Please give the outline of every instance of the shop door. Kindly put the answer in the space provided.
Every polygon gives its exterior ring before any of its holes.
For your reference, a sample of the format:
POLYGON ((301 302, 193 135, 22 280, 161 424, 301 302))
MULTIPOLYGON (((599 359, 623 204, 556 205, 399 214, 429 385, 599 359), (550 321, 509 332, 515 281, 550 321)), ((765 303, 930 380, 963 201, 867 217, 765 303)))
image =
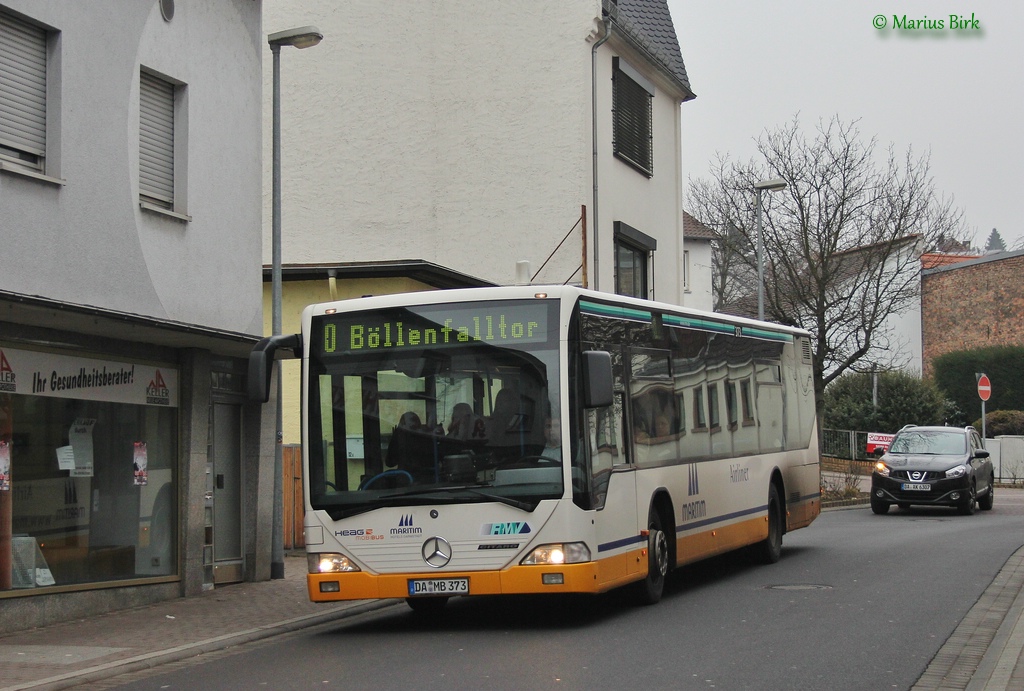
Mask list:
POLYGON ((243 576, 242 540, 241 449, 241 408, 237 405, 214 402, 212 432, 213 500, 213 534, 214 584, 222 584, 242 581, 243 576))

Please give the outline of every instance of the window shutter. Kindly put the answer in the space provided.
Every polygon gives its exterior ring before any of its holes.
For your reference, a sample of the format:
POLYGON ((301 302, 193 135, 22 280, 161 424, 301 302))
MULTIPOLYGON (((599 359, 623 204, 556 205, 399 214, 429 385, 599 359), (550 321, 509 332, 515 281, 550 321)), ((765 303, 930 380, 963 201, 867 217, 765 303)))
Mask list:
POLYGON ((45 154, 46 134, 46 31, 0 11, 0 145, 4 150, 13 149, 15 155, 24 160, 40 165, 45 154))
POLYGON ((613 148, 615 155, 650 177, 653 173, 652 114, 652 97, 654 88, 635 70, 617 58, 613 58, 613 148))
POLYGON ((140 158, 139 181, 140 198, 173 210, 174 194, 174 85, 142 71, 140 85, 140 139, 139 146, 140 158))

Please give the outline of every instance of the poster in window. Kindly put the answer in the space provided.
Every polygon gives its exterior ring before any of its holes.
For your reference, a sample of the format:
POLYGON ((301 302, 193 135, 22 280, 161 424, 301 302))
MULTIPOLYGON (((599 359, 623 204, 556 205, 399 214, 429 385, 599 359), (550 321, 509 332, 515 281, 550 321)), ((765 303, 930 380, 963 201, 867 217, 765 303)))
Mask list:
POLYGON ((69 439, 73 452, 75 467, 70 473, 70 477, 90 477, 94 476, 93 467, 93 429, 97 420, 86 418, 77 418, 69 430, 69 439))
POLYGON ((11 465, 10 444, 6 441, 0 440, 0 491, 10 491, 11 487, 11 465))
POLYGON ((134 486, 145 486, 148 482, 148 467, 147 446, 146 442, 134 442, 133 465, 134 486))

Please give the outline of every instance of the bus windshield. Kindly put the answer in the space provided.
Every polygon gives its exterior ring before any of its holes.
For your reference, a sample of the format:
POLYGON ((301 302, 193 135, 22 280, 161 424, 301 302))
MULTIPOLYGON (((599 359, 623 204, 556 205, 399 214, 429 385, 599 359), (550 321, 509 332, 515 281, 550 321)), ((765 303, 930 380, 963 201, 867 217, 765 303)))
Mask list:
POLYGON ((536 299, 424 305, 315 315, 310 324, 307 403, 310 505, 336 519, 384 506, 498 501, 531 510, 542 500, 563 497, 562 455, 559 440, 559 374, 557 301, 536 299))

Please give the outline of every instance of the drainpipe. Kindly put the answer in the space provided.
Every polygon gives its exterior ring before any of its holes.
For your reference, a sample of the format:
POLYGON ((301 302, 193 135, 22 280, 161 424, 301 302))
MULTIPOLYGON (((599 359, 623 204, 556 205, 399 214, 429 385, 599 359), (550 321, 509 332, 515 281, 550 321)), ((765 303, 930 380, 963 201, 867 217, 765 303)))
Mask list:
POLYGON ((593 289, 600 290, 599 256, 600 246, 599 240, 598 189, 598 165, 597 104, 596 57, 597 49, 610 38, 611 17, 604 17, 602 21, 603 35, 592 45, 592 143, 593 213, 593 223, 594 245, 593 252, 594 282, 593 289))
POLYGON ((332 301, 337 300, 337 285, 336 281, 337 277, 337 269, 330 269, 327 271, 328 277, 328 282, 330 298, 332 301))

